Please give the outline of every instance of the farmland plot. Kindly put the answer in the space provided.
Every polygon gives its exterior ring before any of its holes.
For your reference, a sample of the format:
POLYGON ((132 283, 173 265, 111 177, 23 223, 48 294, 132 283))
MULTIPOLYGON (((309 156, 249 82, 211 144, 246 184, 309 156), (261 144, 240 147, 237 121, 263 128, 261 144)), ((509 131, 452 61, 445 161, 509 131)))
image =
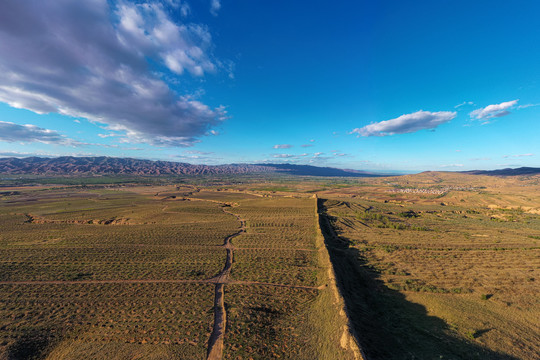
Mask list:
POLYGON ((202 359, 282 358, 309 359, 323 357, 341 359, 355 358, 352 348, 342 341, 348 329, 337 294, 328 287, 330 267, 317 225, 315 199, 306 197, 257 196, 251 193, 215 191, 188 186, 166 187, 146 187, 99 190, 75 188, 23 190, 1 199, 0 209, 0 358, 95 359, 202 359))

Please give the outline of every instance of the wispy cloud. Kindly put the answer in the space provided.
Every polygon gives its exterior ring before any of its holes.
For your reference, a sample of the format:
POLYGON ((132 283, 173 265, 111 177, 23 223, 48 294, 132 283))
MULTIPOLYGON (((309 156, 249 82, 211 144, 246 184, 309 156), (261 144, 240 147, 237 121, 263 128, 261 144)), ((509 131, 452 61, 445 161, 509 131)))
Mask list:
POLYGON ((0 157, 11 157, 20 158, 34 156, 50 157, 54 157, 58 155, 54 155, 39 153, 17 152, 15 151, 0 151, 0 157))
MULTIPOLYGON (((0 1, 0 101, 17 108, 23 108, 39 113, 57 113, 82 118, 108 125, 111 130, 122 131, 127 142, 144 142, 160 146, 190 146, 227 117, 223 108, 214 109, 186 95, 178 95, 159 74, 153 71, 150 62, 160 64, 171 73, 166 76, 177 76, 188 73, 195 77, 217 72, 221 62, 214 60, 211 50, 214 45, 207 26, 181 23, 171 17, 165 1, 127 2, 123 1, 111 2, 104 0, 81 1, 53 0, 0 1)), ((168 0, 176 5, 181 2, 168 0)))
POLYGON ((272 147, 275 149, 288 149, 293 147, 293 145, 289 144, 277 144, 272 147))
POLYGON ((220 9, 221 9, 221 5, 220 0, 211 0, 210 8, 210 12, 213 16, 217 16, 220 9))
POLYGON ((439 166, 443 168, 450 167, 462 167, 465 165, 461 164, 447 164, 443 165, 441 165, 439 166))
POLYGON ((54 153, 42 152, 38 151, 34 152, 28 152, 6 151, 0 151, 0 157, 13 157, 17 158, 32 157, 45 157, 50 158, 64 156, 82 157, 95 156, 103 156, 103 154, 91 153, 86 152, 82 152, 54 153))
POLYGON ((112 133, 102 134, 101 133, 97 135, 101 138, 105 138, 119 136, 119 134, 112 133))
POLYGON ((470 101, 464 101, 464 102, 459 104, 453 107, 457 109, 463 106, 470 105, 474 105, 474 102, 470 101))
POLYGON ((38 142, 48 144, 57 144, 74 146, 81 143, 68 138, 54 130, 46 129, 30 124, 21 125, 9 122, 0 121, 0 141, 11 142, 38 142))
POLYGON ((370 124, 361 128, 354 129, 351 133, 356 133, 360 136, 385 136, 399 134, 410 133, 425 129, 433 129, 442 124, 448 122, 456 117, 456 112, 443 111, 437 112, 421 111, 423 110, 414 113, 402 115, 400 117, 393 119, 370 124))
POLYGON ((289 154, 274 154, 273 157, 276 158, 293 158, 297 157, 297 155, 289 154))
POLYGON ((525 104, 517 106, 517 109, 522 109, 532 107, 540 106, 540 103, 531 104, 533 103, 529 104, 525 104))
POLYGON ((309 147, 313 147, 315 145, 311 144, 302 144, 301 147, 305 148, 309 147))
POLYGON ((184 151, 185 154, 189 154, 204 155, 210 155, 215 153, 213 152, 209 152, 194 150, 187 150, 189 151, 184 151))
POLYGON ((470 112, 470 116, 472 119, 485 120, 496 117, 501 117, 510 114, 508 110, 516 105, 519 99, 515 100, 499 103, 501 104, 495 104, 489 105, 483 108, 480 108, 470 112))
POLYGON ((534 156, 534 154, 532 153, 527 153, 525 154, 508 155, 504 155, 503 158, 512 158, 529 157, 534 156))

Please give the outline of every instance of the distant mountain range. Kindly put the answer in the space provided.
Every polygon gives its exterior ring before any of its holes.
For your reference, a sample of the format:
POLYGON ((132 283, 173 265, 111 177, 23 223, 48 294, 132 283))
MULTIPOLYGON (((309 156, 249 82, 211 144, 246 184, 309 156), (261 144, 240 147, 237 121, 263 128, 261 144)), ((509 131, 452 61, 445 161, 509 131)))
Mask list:
POLYGON ((196 165, 185 163, 162 161, 156 161, 127 158, 101 157, 67 157, 47 158, 34 157, 20 158, 0 158, 0 173, 9 174, 61 175, 72 174, 114 174, 137 175, 181 175, 232 174, 279 173, 283 174, 307 176, 373 177, 382 175, 353 170, 346 170, 328 167, 321 167, 305 165, 283 164, 248 164, 210 165, 196 165))
MULTIPOLYGON (((246 174, 271 173, 304 176, 353 177, 371 177, 390 176, 363 171, 306 165, 261 163, 257 164, 198 165, 177 162, 144 160, 129 158, 101 157, 78 157, 66 156, 54 158, 28 157, 24 158, 0 158, 0 173, 7 174, 61 175, 78 174, 84 175, 97 174, 150 175, 200 175, 223 174, 246 174)), ((476 170, 459 172, 464 174, 502 176, 536 175, 540 173, 540 168, 522 167, 517 169, 483 170, 476 170)))
POLYGON ((540 174, 540 168, 526 167, 521 167, 519 168, 509 168, 494 170, 479 170, 465 171, 460 173, 478 175, 499 176, 515 176, 532 175, 536 175, 540 174))

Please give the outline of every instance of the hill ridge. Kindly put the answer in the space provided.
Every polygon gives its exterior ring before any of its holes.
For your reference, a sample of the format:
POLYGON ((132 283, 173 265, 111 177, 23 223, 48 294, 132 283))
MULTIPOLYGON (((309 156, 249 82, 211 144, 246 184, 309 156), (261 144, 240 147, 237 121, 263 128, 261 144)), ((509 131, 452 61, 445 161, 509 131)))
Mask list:
POLYGON ((308 165, 260 163, 254 164, 202 165, 160 160, 149 160, 130 158, 106 157, 107 156, 86 157, 62 156, 53 158, 34 157, 18 158, 13 157, 7 158, 0 158, 0 173, 7 174, 30 174, 51 175, 84 174, 151 175, 197 175, 275 173, 306 176, 331 176, 354 177, 373 177, 382 175, 361 171, 340 169, 329 167, 320 167, 308 165))

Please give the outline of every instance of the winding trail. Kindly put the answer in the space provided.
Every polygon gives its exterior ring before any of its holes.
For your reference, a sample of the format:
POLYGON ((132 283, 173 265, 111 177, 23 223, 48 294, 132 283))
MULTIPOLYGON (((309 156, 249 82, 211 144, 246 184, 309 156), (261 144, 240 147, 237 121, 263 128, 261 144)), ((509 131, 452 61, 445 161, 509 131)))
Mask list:
POLYGON ((234 248, 230 241, 234 238, 245 232, 245 222, 239 216, 228 211, 222 206, 222 211, 233 216, 235 216, 240 223, 240 231, 226 237, 223 246, 227 251, 226 261, 223 270, 214 278, 209 280, 216 283, 215 291, 214 310, 214 326, 208 343, 207 358, 209 360, 221 360, 223 355, 223 348, 226 325, 226 313, 224 303, 224 288, 226 283, 228 283, 233 260, 233 252, 234 248))

